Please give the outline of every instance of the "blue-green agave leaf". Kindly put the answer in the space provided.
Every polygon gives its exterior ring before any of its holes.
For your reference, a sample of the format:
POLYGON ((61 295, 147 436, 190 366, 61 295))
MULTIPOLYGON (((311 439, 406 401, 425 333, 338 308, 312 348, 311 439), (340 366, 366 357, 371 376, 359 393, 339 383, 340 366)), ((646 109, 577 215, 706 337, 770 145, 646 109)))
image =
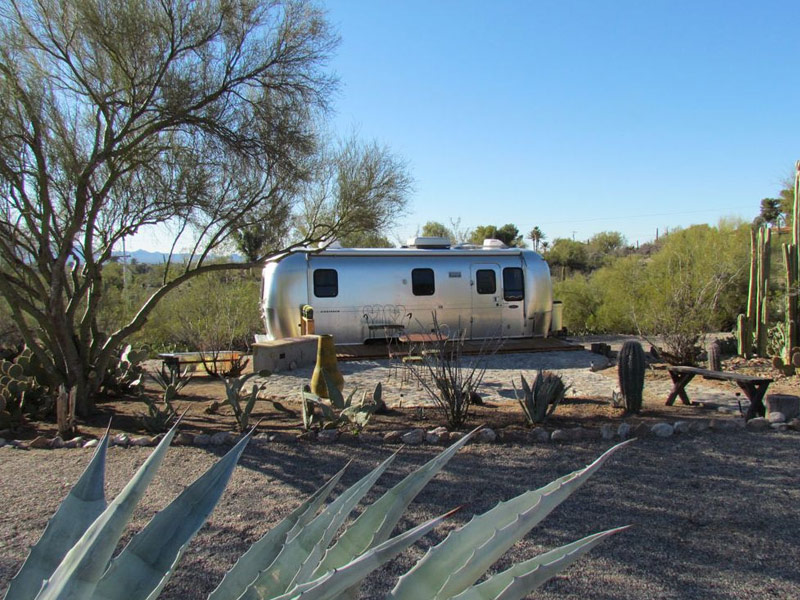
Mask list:
POLYGON ((615 451, 634 440, 615 445, 589 465, 536 490, 526 492, 510 500, 500 503, 492 509, 475 517, 464 526, 450 533, 444 541, 430 550, 410 571, 403 575, 389 597, 393 600, 433 600, 448 599, 460 593, 474 584, 502 554, 549 514, 557 506, 584 483, 615 451))
POLYGON ((223 457, 190 485, 166 507, 155 515, 144 529, 134 536, 119 556, 114 559, 98 585, 93 598, 97 600, 146 600, 154 590, 159 589, 167 582, 167 576, 183 549, 197 533, 213 510, 223 493, 234 469, 252 434, 252 430, 245 436, 223 457))
POLYGON ((479 428, 476 428, 422 466, 408 475, 400 482, 386 492, 375 502, 366 508, 338 539, 335 545, 328 550, 315 574, 320 575, 327 571, 343 566, 371 547, 387 540, 410 503, 427 484, 472 437, 479 428))
POLYGON ((338 483, 350 463, 336 474, 303 503, 250 547, 226 574, 216 589, 209 595, 208 600, 227 600, 233 598, 239 598, 256 579, 261 571, 265 570, 277 557, 281 548, 288 538, 292 537, 312 520, 333 489, 338 483))
POLYGON ((374 547, 340 568, 328 572, 314 581, 300 585, 285 594, 270 600, 289 600, 295 598, 299 600, 333 600, 341 597, 345 590, 352 589, 373 571, 396 556, 455 512, 454 510, 394 537, 374 547))
POLYGON ((322 369, 322 375, 327 389, 328 397, 332 406, 338 410, 343 410, 346 406, 345 400, 341 392, 328 374, 326 370, 322 369))
POLYGON ((69 551, 106 507, 104 491, 104 467, 109 435, 108 430, 97 447, 91 460, 79 480, 73 487, 48 523, 39 541, 33 546, 28 557, 17 574, 11 581, 4 600, 33 600, 39 592, 45 580, 49 578, 69 551))
POLYGON ((628 528, 626 526, 590 535, 584 538, 516 564, 507 570, 490 577, 485 581, 468 589, 452 598, 452 600, 519 600, 527 595, 574 562, 606 538, 628 528))
POLYGON ((37 600, 84 600, 91 598, 104 572, 120 538, 135 508, 161 464, 178 426, 177 422, 159 444, 120 493, 89 527, 81 538, 70 550, 36 597, 37 600))
POLYGON ((316 518, 289 538, 276 559, 259 577, 243 596, 243 600, 255 600, 280 596, 295 586, 313 579, 312 575, 333 537, 353 509, 388 467, 397 455, 393 454, 377 467, 345 491, 325 508, 316 518))

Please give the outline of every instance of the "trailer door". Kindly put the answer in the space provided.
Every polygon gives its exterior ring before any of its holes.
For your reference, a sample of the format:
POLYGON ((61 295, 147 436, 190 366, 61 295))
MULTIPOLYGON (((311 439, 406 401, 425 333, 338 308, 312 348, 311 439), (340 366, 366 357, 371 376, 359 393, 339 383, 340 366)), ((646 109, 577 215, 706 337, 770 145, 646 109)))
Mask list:
POLYGON ((503 333, 504 337, 523 337, 530 334, 525 331, 525 291, 524 270, 519 267, 504 267, 503 272, 503 286, 502 295, 504 308, 503 313, 504 328, 503 333))
POLYGON ((500 267, 496 264, 473 264, 471 268, 471 299, 470 338, 481 338, 498 337, 502 334, 503 314, 503 307, 501 302, 500 267))

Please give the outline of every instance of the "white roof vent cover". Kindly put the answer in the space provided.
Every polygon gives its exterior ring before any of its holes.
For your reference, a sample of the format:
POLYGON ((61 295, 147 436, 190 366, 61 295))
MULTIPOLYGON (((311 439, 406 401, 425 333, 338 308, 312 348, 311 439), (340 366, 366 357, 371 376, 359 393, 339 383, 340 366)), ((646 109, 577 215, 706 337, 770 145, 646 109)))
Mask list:
POLYGON ((450 248, 451 244, 449 239, 445 237, 415 237, 407 239, 407 246, 411 248, 426 249, 445 249, 450 248))
POLYGON ((498 239, 486 238, 483 242, 483 249, 492 249, 507 248, 508 246, 498 239))

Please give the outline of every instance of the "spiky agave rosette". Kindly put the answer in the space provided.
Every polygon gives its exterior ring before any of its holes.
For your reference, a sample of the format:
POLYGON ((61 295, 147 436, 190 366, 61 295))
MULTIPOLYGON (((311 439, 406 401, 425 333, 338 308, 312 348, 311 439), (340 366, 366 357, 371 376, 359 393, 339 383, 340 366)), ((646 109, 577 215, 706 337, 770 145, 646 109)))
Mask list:
MULTIPOLYGON (((135 507, 159 467, 175 433, 176 424, 112 503, 106 505, 103 489, 108 434, 103 438, 86 470, 57 511, 7 591, 5 600, 152 600, 160 594, 187 545, 207 519, 222 494, 252 431, 147 524, 112 561, 112 556, 135 507)), ((311 600, 356 599, 361 580, 441 523, 451 512, 390 538, 409 503, 475 432, 472 431, 398 483, 370 505, 335 538, 353 510, 395 459, 391 456, 325 506, 325 502, 345 471, 345 467, 241 556, 210 596, 208 600, 311 600)), ((601 532, 524 561, 475 585, 493 563, 583 483, 624 443, 613 447, 588 466, 502 503, 450 533, 444 541, 430 549, 399 581, 387 597, 393 600, 459 600, 520 599, 603 540, 624 528, 601 532)))

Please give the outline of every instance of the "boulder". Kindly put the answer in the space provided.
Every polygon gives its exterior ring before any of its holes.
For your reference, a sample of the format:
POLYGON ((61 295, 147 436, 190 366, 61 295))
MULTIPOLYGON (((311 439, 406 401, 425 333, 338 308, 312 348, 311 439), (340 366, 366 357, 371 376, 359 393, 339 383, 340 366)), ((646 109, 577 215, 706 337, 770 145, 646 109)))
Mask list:
POLYGON ((194 436, 188 433, 182 432, 178 432, 173 438, 172 445, 181 446, 190 446, 194 444, 194 436))
POLYGON ((685 434, 690 432, 690 424, 686 421, 678 421, 673 424, 673 429, 675 434, 685 434))
POLYGON ((780 432, 787 431, 789 427, 787 423, 781 422, 777 422, 779 423, 771 423, 770 426, 773 430, 780 432))
POLYGON ((748 420, 746 424, 746 429, 752 431, 764 431, 770 429, 770 422, 766 418, 762 417, 759 417, 748 420))
POLYGON ((494 443, 497 439, 497 435, 495 431, 490 428, 485 427, 479 430, 476 435, 476 441, 484 443, 494 443))
POLYGON ((528 432, 527 437, 528 442, 538 443, 542 443, 549 442, 551 438, 550 432, 543 428, 537 427, 528 432))
POLYGON ((609 423, 604 423, 606 424, 602 424, 599 430, 600 432, 601 439, 606 440, 613 440, 615 433, 613 425, 609 423))
POLYGON ((324 429, 319 432, 317 436, 317 442, 325 444, 330 444, 334 442, 338 439, 339 435, 338 429, 324 429))
POLYGON ((648 436, 651 432, 650 426, 646 423, 640 423, 633 429, 632 436, 638 438, 644 438, 648 436))
POLYGON ((92 439, 85 442, 82 447, 85 448, 93 448, 99 445, 99 440, 95 439, 92 439))
POLYGON ((401 438, 402 442, 411 445, 418 445, 422 443, 425 439, 426 433, 423 429, 417 428, 409 431, 402 435, 401 438))
POLYGON ((777 411, 768 412, 766 418, 771 424, 779 423, 783 423, 787 421, 787 417, 783 412, 777 411))
POLYGON ((57 436, 51 440, 50 444, 50 448, 55 449, 61 449, 65 447, 65 443, 63 439, 59 436, 57 436))
POLYGON ((784 414, 787 421, 793 418, 800 417, 800 396, 781 394, 767 394, 765 401, 766 409, 768 414, 774 412, 780 412, 784 414))
POLYGON ((661 422, 653 425, 650 429, 651 433, 657 437, 665 438, 673 436, 674 430, 672 425, 668 423, 661 422))
POLYGON ((630 424, 623 422, 618 427, 616 433, 620 440, 625 440, 629 437, 631 430, 630 424))
POLYGON ((788 428, 793 430, 800 431, 800 418, 792 418, 788 423, 788 428))
POLYGON ((219 446, 226 445, 233 445, 235 437, 232 433, 223 431, 224 432, 217 432, 211 435, 210 441, 211 445, 219 446))
POLYGON ((38 436, 27 444, 29 448, 34 449, 50 449, 51 440, 43 436, 38 436))
POLYGON ((211 442, 211 436, 207 434, 200 434, 195 436, 193 442, 193 446, 203 447, 208 446, 211 442))
POLYGON ((383 439, 384 443, 400 443, 402 436, 402 431, 390 431, 384 435, 383 439))

